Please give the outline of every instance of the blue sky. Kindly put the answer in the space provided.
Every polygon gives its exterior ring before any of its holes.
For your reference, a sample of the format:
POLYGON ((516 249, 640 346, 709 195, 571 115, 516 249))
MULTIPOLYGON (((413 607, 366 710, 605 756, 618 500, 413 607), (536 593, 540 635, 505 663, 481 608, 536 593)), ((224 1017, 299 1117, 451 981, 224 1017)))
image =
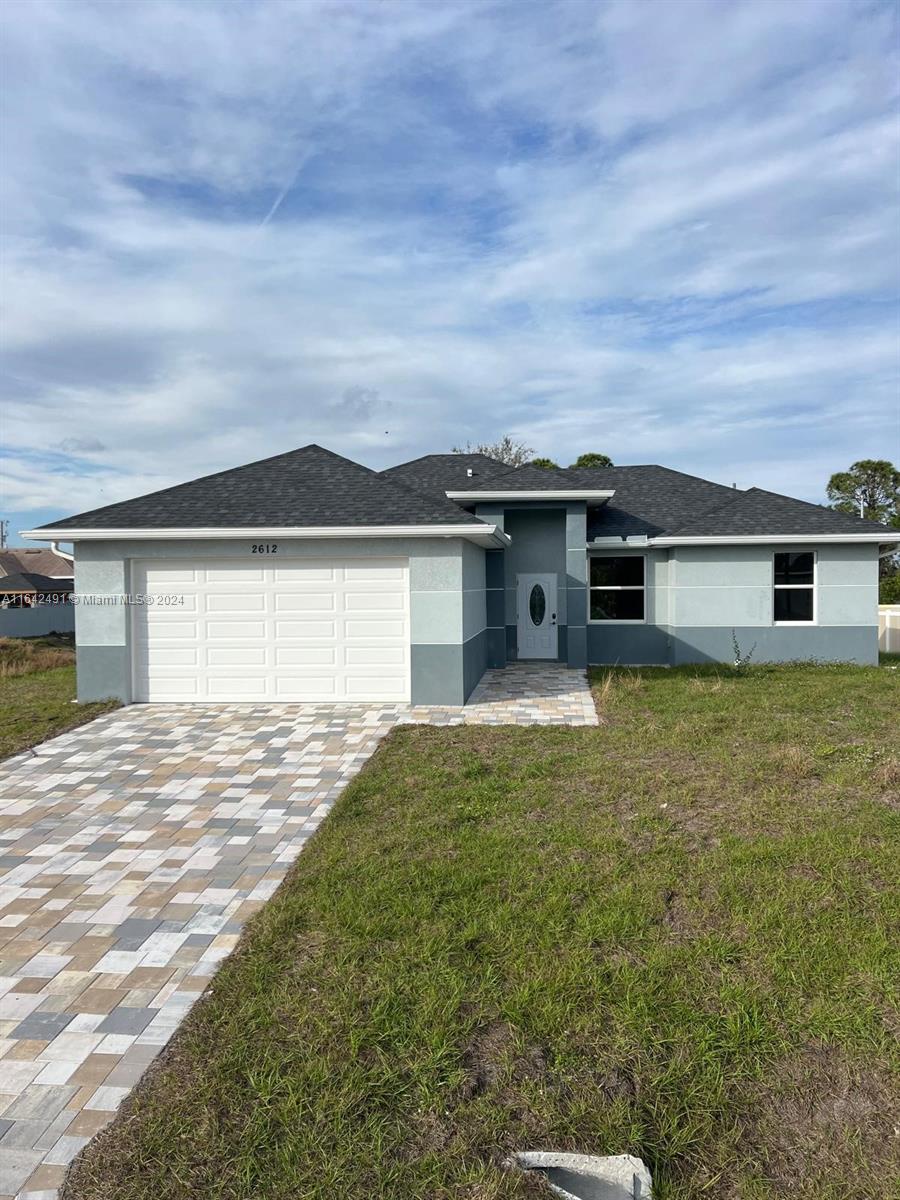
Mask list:
POLYGON ((861 457, 900 457, 898 6, 860 0, 669 0, 662 2, 334 0, 143 3, 7 0, 2 10, 3 136, 3 515, 18 529, 314 441, 375 467, 510 432, 565 465, 583 450, 605 450, 618 463, 658 462, 739 486, 757 485, 820 501, 828 475, 861 457))

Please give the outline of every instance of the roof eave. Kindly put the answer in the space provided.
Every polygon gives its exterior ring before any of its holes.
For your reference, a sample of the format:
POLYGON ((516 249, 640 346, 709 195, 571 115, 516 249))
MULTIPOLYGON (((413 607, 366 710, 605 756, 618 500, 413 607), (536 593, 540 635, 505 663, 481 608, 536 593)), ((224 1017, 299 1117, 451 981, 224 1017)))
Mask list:
POLYGON ((178 527, 156 528, 138 527, 106 528, 57 528, 49 527, 20 531, 20 537, 41 541, 180 540, 217 540, 241 538, 257 539, 282 538, 298 539, 349 538, 423 537, 460 538, 482 545, 505 546, 512 540, 495 524, 481 523, 468 523, 459 525, 351 526, 294 527, 290 526, 228 527, 178 527))
POLYGON ((879 544, 900 543, 900 532, 885 531, 885 533, 874 533, 870 532, 823 534, 786 534, 772 533, 748 535, 713 535, 661 536, 650 539, 648 545, 660 547, 675 547, 685 545, 782 544, 812 544, 847 543, 879 544))
POLYGON ((532 489, 530 490, 516 490, 446 491, 446 496, 453 501, 462 502, 476 502, 538 500, 552 500, 593 501, 604 504, 615 495, 615 490, 579 489, 532 489))

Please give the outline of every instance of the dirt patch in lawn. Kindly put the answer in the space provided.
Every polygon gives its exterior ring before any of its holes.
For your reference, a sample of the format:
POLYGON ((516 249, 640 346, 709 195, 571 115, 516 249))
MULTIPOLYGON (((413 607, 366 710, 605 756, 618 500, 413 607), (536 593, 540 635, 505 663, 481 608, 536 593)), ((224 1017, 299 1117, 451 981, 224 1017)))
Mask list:
POLYGON ((520 1053, 518 1040, 512 1027, 504 1021, 494 1020, 479 1026, 472 1035, 462 1055, 462 1060, 466 1073, 466 1079, 461 1089, 461 1099, 471 1100, 497 1087, 501 1080, 506 1080, 512 1085, 523 1080, 538 1080, 548 1072, 545 1053, 537 1046, 527 1046, 520 1053))
MULTIPOLYGON (((897 1082, 879 1061, 851 1062, 841 1049, 813 1041, 774 1072, 771 1083, 757 1088, 742 1146, 760 1163, 762 1177, 782 1196, 818 1195, 825 1184, 844 1200, 884 1200, 900 1173, 900 1130, 897 1119, 897 1082)), ((739 1189, 723 1191, 723 1200, 744 1195, 739 1189)))

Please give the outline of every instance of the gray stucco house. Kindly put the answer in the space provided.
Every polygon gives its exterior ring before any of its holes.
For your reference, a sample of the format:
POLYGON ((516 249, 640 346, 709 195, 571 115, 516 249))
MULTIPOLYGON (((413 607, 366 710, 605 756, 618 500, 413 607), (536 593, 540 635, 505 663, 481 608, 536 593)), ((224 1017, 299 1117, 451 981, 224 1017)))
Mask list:
POLYGON ((117 697, 125 701, 464 703, 485 669, 520 659, 543 659, 570 664, 673 664, 732 660, 734 635, 745 652, 755 645, 754 662, 815 659, 876 663, 878 560, 900 537, 882 525, 758 489, 737 490, 658 466, 546 470, 528 466, 514 469, 478 454, 430 455, 378 473, 312 444, 300 449, 27 531, 24 537, 75 543, 78 699, 117 697))

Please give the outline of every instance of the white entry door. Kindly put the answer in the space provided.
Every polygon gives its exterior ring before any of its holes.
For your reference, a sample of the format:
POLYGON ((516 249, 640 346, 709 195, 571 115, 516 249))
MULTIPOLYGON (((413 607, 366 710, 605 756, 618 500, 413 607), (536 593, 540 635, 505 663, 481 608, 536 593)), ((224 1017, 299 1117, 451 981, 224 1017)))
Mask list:
POLYGON ((518 639, 518 659, 556 659, 558 654, 557 593, 557 578, 554 573, 542 574, 523 574, 517 576, 518 639))
POLYGON ((167 599, 134 608, 134 699, 141 701, 182 702, 322 702, 409 701, 410 692, 410 656, 408 562, 404 559, 284 559, 257 564, 238 560, 155 560, 133 564, 133 591, 167 599))

